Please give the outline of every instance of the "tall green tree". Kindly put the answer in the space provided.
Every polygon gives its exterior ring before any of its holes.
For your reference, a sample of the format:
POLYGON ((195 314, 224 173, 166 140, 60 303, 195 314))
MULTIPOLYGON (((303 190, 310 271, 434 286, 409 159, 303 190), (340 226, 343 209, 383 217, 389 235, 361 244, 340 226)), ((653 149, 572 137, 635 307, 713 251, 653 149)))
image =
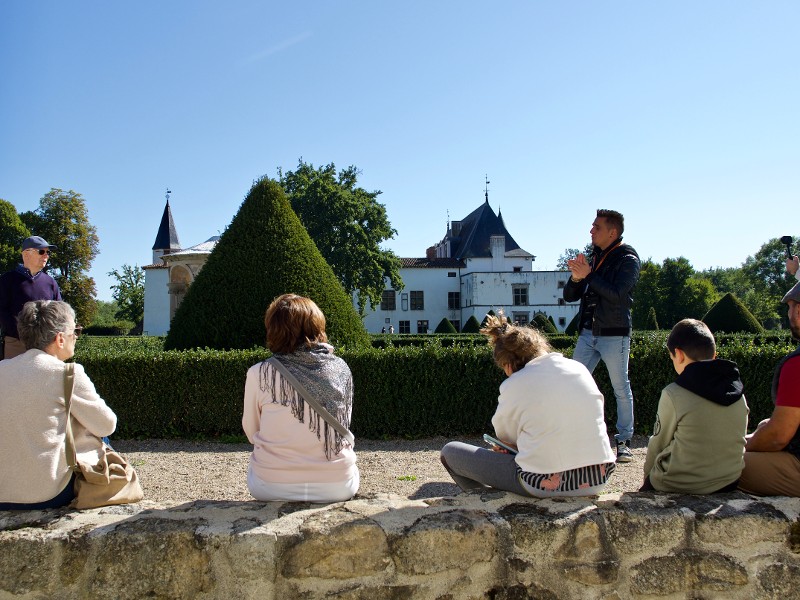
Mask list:
POLYGON ((279 172, 279 180, 295 212, 322 255, 349 294, 358 293, 359 313, 364 314, 367 303, 373 306, 379 304, 387 276, 393 289, 403 289, 403 284, 400 275, 400 259, 391 251, 380 247, 381 243, 397 234, 389 222, 385 206, 376 200, 381 191, 368 191, 357 186, 358 170, 354 165, 337 172, 333 163, 317 168, 301 159, 295 171, 279 172))
POLYGON ((695 272, 688 259, 682 257, 665 259, 660 266, 648 259, 642 264, 639 281, 634 292, 634 308, 633 312, 634 328, 647 329, 649 320, 648 315, 651 306, 655 309, 657 322, 667 330, 683 318, 702 318, 719 297, 709 280, 694 276, 695 272))
POLYGON ((111 286, 112 295, 118 306, 115 318, 130 321, 138 325, 143 322, 144 310, 144 300, 145 288, 143 270, 136 265, 132 266, 123 263, 121 269, 115 269, 107 274, 115 278, 116 284, 111 286))
POLYGON ((769 329, 776 327, 780 320, 774 301, 757 289, 751 277, 747 275, 742 267, 734 267, 722 268, 718 267, 700 272, 696 276, 708 279, 717 291, 720 296, 730 293, 737 297, 757 320, 769 329))
POLYGON ((13 204, 0 198, 0 273, 6 272, 15 268, 17 264, 21 262, 21 242, 31 234, 20 218, 13 204))
POLYGON ((782 310, 780 301, 783 296, 796 282, 795 278, 787 273, 785 268, 786 248, 781 242, 779 238, 774 238, 765 243, 753 256, 749 256, 741 267, 744 273, 751 283, 756 293, 760 294, 773 309, 775 315, 779 315, 784 328, 789 326, 786 311, 782 310))
POLYGON ((49 267, 61 290, 62 296, 75 309, 79 323, 92 323, 96 306, 94 299, 96 292, 95 282, 88 274, 92 262, 97 255, 99 241, 95 226, 90 223, 85 201, 79 193, 53 188, 42 197, 38 208, 34 211, 25 212, 20 215, 22 221, 34 235, 39 235, 58 247, 49 260, 49 267))
POLYGON ((576 257, 581 253, 588 257, 593 251, 593 247, 590 241, 583 249, 572 248, 568 248, 560 255, 556 266, 556 270, 563 271, 567 271, 568 269, 567 262, 576 257))

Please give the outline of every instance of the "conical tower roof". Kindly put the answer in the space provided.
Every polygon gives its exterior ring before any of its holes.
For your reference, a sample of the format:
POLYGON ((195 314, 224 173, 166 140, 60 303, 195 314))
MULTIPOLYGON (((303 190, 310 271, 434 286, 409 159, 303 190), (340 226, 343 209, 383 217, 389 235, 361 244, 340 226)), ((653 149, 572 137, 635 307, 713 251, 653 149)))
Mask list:
POLYGON ((174 223, 168 198, 166 204, 162 217, 158 232, 152 250, 172 251, 177 250, 181 248, 176 229, 174 223))

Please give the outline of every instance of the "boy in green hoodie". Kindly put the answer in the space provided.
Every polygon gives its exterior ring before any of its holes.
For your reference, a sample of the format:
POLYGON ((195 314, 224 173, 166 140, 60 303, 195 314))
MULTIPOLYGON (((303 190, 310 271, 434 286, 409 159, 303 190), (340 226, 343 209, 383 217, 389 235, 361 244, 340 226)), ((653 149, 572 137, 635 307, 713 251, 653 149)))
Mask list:
POLYGON ((676 381, 663 389, 659 401, 657 417, 648 445, 644 469, 645 480, 641 489, 693 494, 708 494, 735 490, 744 464, 743 458, 749 409, 746 402, 738 369, 735 363, 717 358, 714 336, 704 322, 693 319, 684 319, 674 326, 667 340, 667 347, 677 375, 676 381))

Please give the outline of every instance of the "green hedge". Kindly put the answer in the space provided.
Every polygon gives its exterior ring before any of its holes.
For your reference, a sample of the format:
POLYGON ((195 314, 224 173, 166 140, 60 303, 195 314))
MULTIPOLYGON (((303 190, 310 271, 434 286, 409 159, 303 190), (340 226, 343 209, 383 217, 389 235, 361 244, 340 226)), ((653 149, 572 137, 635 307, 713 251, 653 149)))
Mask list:
MULTIPOLYGON (((246 369, 270 355, 265 349, 221 351, 217 350, 162 351, 159 338, 111 338, 80 344, 75 360, 83 364, 98 390, 119 416, 119 437, 191 437, 241 434, 241 411, 246 369)), ((456 436, 490 431, 490 424, 503 374, 494 365, 488 345, 476 342, 483 336, 428 336, 428 343, 396 347, 356 349, 339 352, 354 373, 355 393, 352 429, 357 436, 372 439, 390 437, 456 436), (470 342, 446 344, 462 338, 470 342)), ((773 370, 780 359, 794 347, 787 336, 769 344, 757 343, 752 335, 719 336, 719 357, 735 361, 739 365, 750 409, 750 428, 772 413, 770 389, 773 370)), ((636 433, 651 433, 661 389, 676 378, 665 347, 666 332, 638 332, 632 337, 630 375, 635 401, 636 433)), ((594 375, 606 399, 606 421, 613 432, 616 419, 616 404, 605 367, 601 361, 594 375)), ((552 336, 558 347, 575 340, 568 336, 552 336)), ((570 357, 573 348, 564 346, 559 351, 570 357)))

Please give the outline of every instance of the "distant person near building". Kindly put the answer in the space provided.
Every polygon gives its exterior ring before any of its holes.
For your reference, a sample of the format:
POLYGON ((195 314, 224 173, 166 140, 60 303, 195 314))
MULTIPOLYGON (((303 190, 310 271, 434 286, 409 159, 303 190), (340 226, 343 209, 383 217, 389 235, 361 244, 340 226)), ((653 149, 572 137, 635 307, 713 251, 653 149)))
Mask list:
POLYGON ((50 255, 50 250, 57 247, 38 236, 32 236, 25 239, 22 244, 22 263, 15 269, 0 276, 0 323, 4 338, 4 358, 9 359, 24 353, 26 348, 19 338, 16 319, 26 302, 37 300, 62 300, 60 290, 55 280, 44 271, 50 255))
MULTIPOLYGON (((774 374, 771 393, 775 407, 771 417, 762 421, 754 432, 747 436, 744 459, 745 466, 741 476, 739 487, 743 491, 761 496, 775 495, 800 497, 800 346, 779 362, 774 374)), ((800 283, 797 283, 781 300, 788 305, 789 324, 794 337, 800 340, 800 283)))
POLYGON ((594 250, 590 259, 581 254, 567 263, 571 276, 563 290, 563 299, 568 302, 580 301, 580 333, 572 358, 583 364, 592 372, 602 358, 607 368, 617 401, 617 463, 632 462, 630 443, 634 429, 633 397, 628 376, 628 366, 630 350, 632 291, 639 278, 640 263, 638 255, 632 247, 622 243, 625 217, 617 211, 598 209, 590 233, 594 250))

